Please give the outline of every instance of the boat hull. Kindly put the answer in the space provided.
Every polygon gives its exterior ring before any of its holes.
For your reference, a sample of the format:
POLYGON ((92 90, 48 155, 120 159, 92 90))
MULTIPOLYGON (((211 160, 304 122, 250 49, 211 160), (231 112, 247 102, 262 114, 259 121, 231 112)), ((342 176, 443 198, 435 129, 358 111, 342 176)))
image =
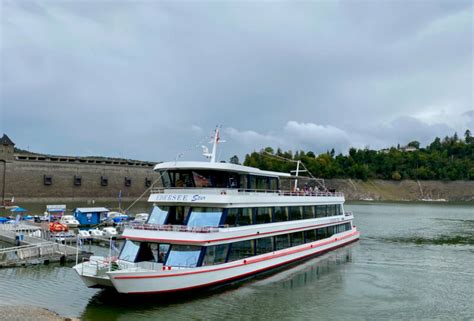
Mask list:
POLYGON ((216 266, 209 266, 191 269, 175 269, 167 267, 162 271, 138 271, 134 272, 126 271, 112 271, 107 273, 113 285, 119 293, 134 293, 138 294, 153 293, 165 293, 183 291, 191 291, 196 289, 212 287, 242 279, 264 272, 301 260, 310 258, 349 244, 359 239, 359 231, 351 231, 328 239, 314 242, 246 259, 232 262, 216 266))

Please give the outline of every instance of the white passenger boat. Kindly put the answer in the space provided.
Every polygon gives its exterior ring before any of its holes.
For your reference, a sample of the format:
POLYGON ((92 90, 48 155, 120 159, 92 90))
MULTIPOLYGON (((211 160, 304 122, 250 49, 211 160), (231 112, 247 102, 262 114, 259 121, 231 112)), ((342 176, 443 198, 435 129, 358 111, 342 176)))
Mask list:
POLYGON ((146 224, 130 224, 122 234, 126 240, 118 257, 92 257, 90 261, 79 264, 73 267, 88 287, 114 287, 119 293, 165 293, 206 288, 241 279, 294 262, 309 258, 346 245, 359 239, 359 233, 352 223, 353 214, 345 211, 343 194, 320 189, 298 192, 296 178, 290 174, 266 171, 246 166, 215 162, 216 148, 219 138, 216 130, 212 154, 207 154, 212 162, 173 162, 157 164, 154 169, 161 174, 163 188, 152 189, 149 200, 154 206, 146 224), (284 180, 292 182, 288 190, 284 190, 284 180))
POLYGON ((70 228, 75 228, 79 226, 79 221, 75 219, 75 217, 71 215, 63 215, 60 220, 59 222, 66 225, 70 228))

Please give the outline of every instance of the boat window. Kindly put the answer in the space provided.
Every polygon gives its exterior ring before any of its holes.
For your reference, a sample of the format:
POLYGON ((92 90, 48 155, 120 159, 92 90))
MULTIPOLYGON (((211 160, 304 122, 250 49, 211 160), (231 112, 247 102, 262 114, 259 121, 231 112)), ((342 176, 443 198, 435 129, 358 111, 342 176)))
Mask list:
POLYGON ((302 211, 300 206, 293 206, 289 208, 290 210, 290 216, 291 220, 298 220, 302 219, 302 211))
POLYGON ((305 240, 305 242, 313 242, 317 240, 316 230, 309 230, 304 232, 305 240))
POLYGON ((328 237, 327 234, 327 228, 321 228, 317 229, 317 239, 320 240, 325 238, 328 237))
POLYGON ((268 190, 268 181, 267 177, 257 177, 257 190, 268 190))
POLYGON ((304 219, 309 219, 314 218, 314 207, 312 206, 304 206, 303 209, 303 215, 304 219))
POLYGON ((287 234, 283 234, 285 235, 279 235, 275 236, 275 250, 279 250, 284 249, 289 247, 290 245, 289 235, 287 234))
POLYGON ((228 187, 231 188, 239 188, 240 178, 239 180, 239 175, 235 173, 229 173, 228 183, 228 187))
POLYGON ((341 215, 342 214, 341 205, 336 205, 336 215, 341 215))
POLYGON ((192 171, 194 182, 195 187, 212 187, 212 183, 210 174, 206 171, 192 171))
POLYGON ((220 244, 222 245, 210 246, 206 248, 206 253, 204 257, 202 265, 204 266, 208 265, 212 265, 224 263, 226 259, 228 251, 229 245, 227 244, 220 244))
POLYGON ((136 262, 151 261, 155 262, 157 259, 156 254, 157 256, 157 247, 153 246, 155 250, 154 254, 153 251, 151 244, 147 242, 141 242, 139 246, 139 249, 136 256, 135 261, 136 262))
POLYGON ((218 208, 191 208, 191 213, 187 222, 187 226, 194 227, 215 227, 219 226, 222 215, 222 209, 218 208))
POLYGON ((328 216, 332 216, 336 215, 336 206, 334 205, 327 205, 327 210, 328 216))
POLYGON ((122 260, 130 262, 135 262, 135 257, 136 259, 138 251, 141 243, 133 241, 129 240, 126 240, 119 256, 119 259, 122 260))
POLYGON ((148 219, 147 223, 150 224, 158 224, 162 225, 165 224, 169 209, 169 207, 158 206, 154 206, 152 211, 148 219))
POLYGON ((242 175, 240 175, 240 188, 243 189, 248 189, 248 176, 244 174, 242 175))
POLYGON ((271 208, 267 207, 259 207, 257 208, 256 209, 256 222, 254 223, 259 224, 270 223, 271 221, 271 208))
POLYGON ((242 241, 234 243, 231 246, 231 250, 228 261, 233 261, 246 258, 254 255, 254 244, 253 240, 249 240, 247 241, 242 241))
POLYGON ((345 226, 345 230, 347 231, 351 230, 351 224, 350 223, 346 223, 345 226))
POLYGON ((172 187, 173 187, 170 175, 171 174, 167 171, 160 171, 161 179, 163 187, 167 188, 172 187))
POLYGON ((296 232, 291 234, 291 246, 295 246, 303 244, 304 242, 303 232, 296 232))
POLYGON ((235 226, 236 224, 237 216, 239 212, 239 209, 237 208, 231 208, 227 210, 227 212, 226 219, 224 224, 231 226, 235 226))
POLYGON ((180 187, 193 187, 193 182, 192 175, 190 171, 172 171, 174 172, 170 172, 172 176, 174 182, 174 186, 179 188, 180 187))
POLYGON ((169 212, 168 219, 166 223, 166 224, 177 225, 183 225, 186 220, 187 216, 188 216, 190 207, 181 206, 177 206, 175 207, 171 207, 169 212))
POLYGON ((317 205, 316 208, 316 217, 325 217, 326 215, 326 209, 325 205, 317 205))
POLYGON ((256 176, 250 175, 249 180, 250 184, 249 185, 249 189, 253 190, 257 189, 257 180, 256 176))
POLYGON ((288 221, 288 209, 285 207, 275 207, 274 212, 274 222, 279 222, 288 221))
POLYGON ((252 209, 250 208, 242 208, 244 209, 239 209, 239 215, 237 219, 237 224, 235 225, 242 226, 249 225, 253 224, 252 213, 252 209))
POLYGON ((196 267, 198 262, 201 251, 201 247, 197 246, 183 245, 172 245, 168 256, 165 265, 169 266, 182 267, 196 267))
POLYGON ((264 238, 260 238, 256 240, 256 255, 268 253, 273 251, 273 238, 271 237, 268 237, 264 238))
POLYGON ((274 191, 278 190, 278 182, 277 178, 271 177, 273 178, 269 178, 269 189, 274 191))
POLYGON ((165 243, 163 244, 158 244, 158 256, 157 254, 158 261, 156 262, 160 263, 164 263, 164 261, 168 252, 170 248, 170 244, 165 243))

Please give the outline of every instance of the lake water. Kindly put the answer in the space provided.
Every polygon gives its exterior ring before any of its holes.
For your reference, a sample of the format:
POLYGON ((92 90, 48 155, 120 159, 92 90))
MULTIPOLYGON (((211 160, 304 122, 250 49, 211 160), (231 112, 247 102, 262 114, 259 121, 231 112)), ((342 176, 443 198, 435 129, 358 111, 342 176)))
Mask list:
POLYGON ((86 288, 70 267, 55 265, 0 270, 0 305, 28 304, 48 308, 64 316, 79 317, 84 320, 181 320, 185 319, 246 320, 377 320, 385 319, 474 320, 474 208, 473 204, 381 203, 355 203, 346 205, 346 209, 353 211, 356 218, 355 223, 361 231, 361 241, 287 269, 215 291, 189 297, 181 296, 170 298, 154 296, 125 296, 109 291, 86 288))

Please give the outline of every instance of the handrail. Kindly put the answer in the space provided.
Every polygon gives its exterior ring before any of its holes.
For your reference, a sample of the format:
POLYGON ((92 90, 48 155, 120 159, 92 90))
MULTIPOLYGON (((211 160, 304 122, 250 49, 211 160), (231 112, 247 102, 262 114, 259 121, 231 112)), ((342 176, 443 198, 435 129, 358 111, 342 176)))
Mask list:
POLYGON ((303 190, 299 191, 285 190, 252 189, 230 188, 199 187, 159 187, 151 189, 151 194, 163 194, 167 190, 184 190, 184 192, 196 193, 199 192, 206 192, 202 194, 219 194, 224 195, 236 193, 244 193, 267 194, 275 194, 279 196, 312 196, 337 197, 341 197, 345 195, 341 192, 317 191, 303 190))
MULTIPOLYGON (((151 224, 138 224, 132 222, 124 227, 139 230, 144 230, 161 231, 180 232, 203 233, 210 233, 219 232, 219 227, 212 227, 208 226, 200 227, 197 226, 193 227, 182 225, 173 225, 151 224)), ((228 227, 224 225, 220 227, 228 227)))

